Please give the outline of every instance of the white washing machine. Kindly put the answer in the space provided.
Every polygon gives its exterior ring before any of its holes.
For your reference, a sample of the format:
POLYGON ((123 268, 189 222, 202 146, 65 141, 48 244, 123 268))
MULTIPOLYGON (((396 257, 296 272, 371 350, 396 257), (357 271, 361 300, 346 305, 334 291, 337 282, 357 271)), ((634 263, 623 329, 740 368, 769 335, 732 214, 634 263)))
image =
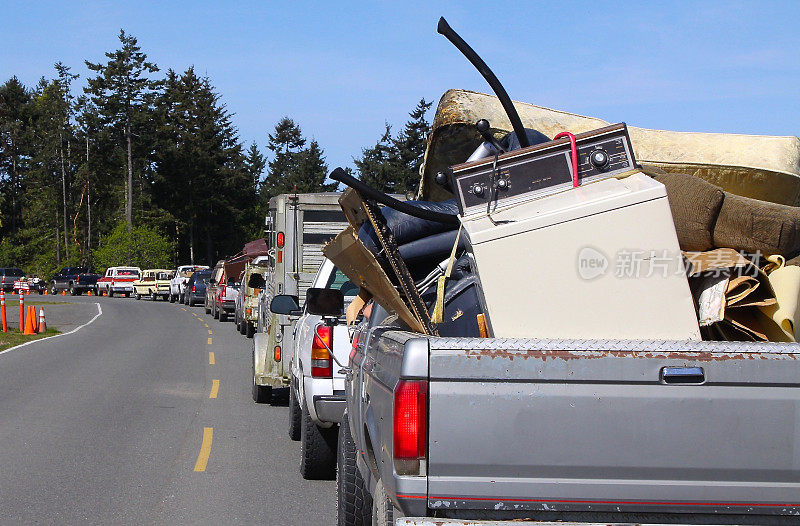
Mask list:
POLYGON ((636 170, 628 177, 607 179, 495 210, 489 217, 484 210, 460 218, 470 243, 482 287, 492 336, 500 337, 639 339, 701 340, 701 336, 664 185, 636 170))

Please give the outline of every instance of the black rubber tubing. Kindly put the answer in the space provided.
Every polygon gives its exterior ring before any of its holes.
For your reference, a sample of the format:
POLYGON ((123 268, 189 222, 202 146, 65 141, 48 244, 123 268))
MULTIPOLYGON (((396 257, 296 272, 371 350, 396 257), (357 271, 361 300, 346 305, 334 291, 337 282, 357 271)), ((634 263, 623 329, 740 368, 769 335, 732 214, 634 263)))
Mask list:
POLYGON ((350 175, 339 166, 329 175, 330 179, 340 182, 354 189, 364 196, 374 200, 402 213, 425 220, 447 224, 460 225, 459 216, 423 209, 398 200, 372 187, 350 175))
POLYGON ((449 25, 443 17, 440 17, 437 27, 437 32, 444 36, 468 59, 484 78, 495 93, 500 101, 512 125, 514 131, 522 148, 530 146, 524 127, 518 113, 505 89, 492 71, 488 66, 480 57, 449 25))

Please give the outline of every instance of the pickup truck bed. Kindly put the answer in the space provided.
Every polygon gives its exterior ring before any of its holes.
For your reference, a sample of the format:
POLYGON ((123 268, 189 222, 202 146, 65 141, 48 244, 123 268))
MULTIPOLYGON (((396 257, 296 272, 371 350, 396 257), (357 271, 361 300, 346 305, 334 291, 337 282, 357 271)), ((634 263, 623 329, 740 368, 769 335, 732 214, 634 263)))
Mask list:
POLYGON ((467 519, 593 520, 631 520, 627 514, 664 520, 678 515, 682 522, 741 522, 741 517, 795 520, 800 511, 800 348, 797 344, 663 341, 428 338, 402 331, 387 331, 370 340, 362 366, 360 421, 350 413, 351 425, 358 446, 368 450, 365 479, 380 477, 392 501, 407 515, 467 519), (420 475, 398 475, 392 453, 392 396, 400 379, 427 381, 427 454, 420 475))

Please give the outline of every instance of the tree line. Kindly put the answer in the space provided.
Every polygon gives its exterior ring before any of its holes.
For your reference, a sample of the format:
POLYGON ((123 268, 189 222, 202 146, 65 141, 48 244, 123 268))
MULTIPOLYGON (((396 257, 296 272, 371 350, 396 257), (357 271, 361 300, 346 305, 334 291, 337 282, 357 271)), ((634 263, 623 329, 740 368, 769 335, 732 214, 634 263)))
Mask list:
MULTIPOLYGON (((245 242, 261 236, 269 199, 279 193, 337 191, 337 183, 326 180, 328 170, 323 149, 315 139, 305 137, 298 123, 283 116, 268 135, 265 153, 254 143, 244 147, 228 110, 208 77, 199 76, 192 66, 180 73, 169 69, 164 73, 146 57, 135 37, 120 30, 118 49, 106 53, 104 62, 85 62, 90 74, 83 86, 67 64, 56 63, 51 78, 42 77, 34 87, 24 86, 15 75, 0 86, 0 266, 20 266, 30 273, 48 277, 62 266, 87 265, 99 269, 114 265, 133 264, 144 267, 166 267, 185 262, 213 264, 217 259, 237 253, 245 242)), ((404 128, 394 137, 389 123, 374 146, 365 148, 353 159, 360 178, 387 192, 414 192, 430 126, 425 117, 431 104, 423 99, 417 104, 404 128)))

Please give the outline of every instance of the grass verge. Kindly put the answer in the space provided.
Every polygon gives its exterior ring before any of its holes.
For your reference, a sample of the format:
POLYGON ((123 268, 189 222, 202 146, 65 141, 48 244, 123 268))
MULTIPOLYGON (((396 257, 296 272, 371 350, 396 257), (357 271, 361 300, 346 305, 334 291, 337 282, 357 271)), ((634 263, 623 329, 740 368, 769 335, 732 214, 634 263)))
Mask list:
POLYGON ((48 327, 46 332, 32 335, 24 335, 17 329, 9 328, 7 333, 0 332, 0 352, 7 349, 29 341, 43 338, 55 335, 61 333, 57 329, 48 327))

